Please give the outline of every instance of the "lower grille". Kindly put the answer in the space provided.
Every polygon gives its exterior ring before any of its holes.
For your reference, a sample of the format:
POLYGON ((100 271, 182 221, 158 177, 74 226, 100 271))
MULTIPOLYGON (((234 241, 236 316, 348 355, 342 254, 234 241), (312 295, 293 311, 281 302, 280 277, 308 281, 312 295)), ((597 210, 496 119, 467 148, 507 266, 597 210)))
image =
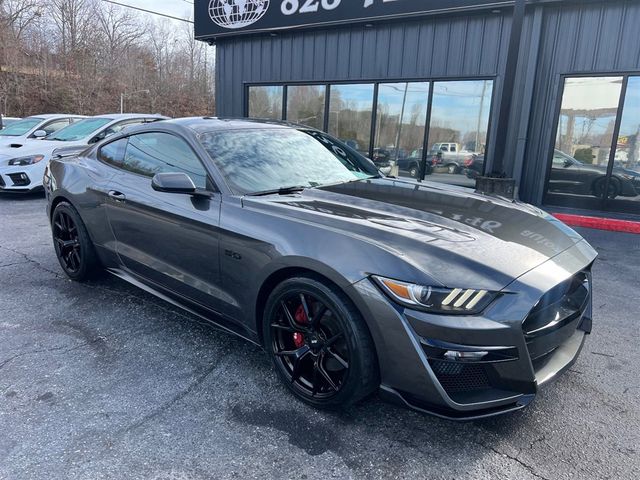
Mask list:
POLYGON ((6 186, 4 180, 0 174, 0 187, 4 187, 6 186))
POLYGON ((457 393, 477 391, 491 388, 485 365, 479 364, 456 362, 452 362, 437 360, 428 360, 438 380, 444 389, 449 395, 457 393))
POLYGON ((31 182, 28 176, 24 173, 9 173, 11 174, 7 174, 10 178, 14 185, 15 186, 26 186, 30 184, 31 182))

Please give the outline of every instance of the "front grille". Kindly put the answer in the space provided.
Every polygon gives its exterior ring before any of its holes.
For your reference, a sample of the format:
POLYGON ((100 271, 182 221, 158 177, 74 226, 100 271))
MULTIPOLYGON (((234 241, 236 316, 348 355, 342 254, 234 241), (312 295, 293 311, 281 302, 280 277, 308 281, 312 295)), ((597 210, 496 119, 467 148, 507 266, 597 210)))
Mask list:
POLYGON ((15 186, 26 186, 30 184, 31 182, 28 176, 24 173, 10 173, 6 175, 8 175, 15 186))
POLYGON ((456 362, 451 362, 439 360, 428 360, 438 380, 444 389, 449 395, 457 393, 477 391, 491 388, 485 365, 479 364, 456 362))
POLYGON ((590 315, 591 285, 590 271, 582 271, 548 291, 529 314, 523 323, 523 328, 530 356, 537 371, 542 366, 553 352, 557 348, 570 338, 578 327, 584 316, 590 315))

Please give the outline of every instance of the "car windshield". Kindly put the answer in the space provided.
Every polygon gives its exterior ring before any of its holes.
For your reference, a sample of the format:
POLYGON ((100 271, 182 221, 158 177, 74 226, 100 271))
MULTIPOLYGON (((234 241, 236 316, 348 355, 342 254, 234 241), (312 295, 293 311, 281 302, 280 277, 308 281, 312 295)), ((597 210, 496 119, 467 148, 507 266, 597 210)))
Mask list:
POLYGON ((201 134, 200 140, 214 162, 221 171, 234 194, 244 194, 269 191, 296 186, 311 187, 347 182, 376 176, 366 171, 363 166, 357 164, 342 150, 334 146, 324 145, 318 137, 293 129, 248 129, 201 134))
POLYGON ((44 120, 40 118, 28 118, 12 123, 2 130, 0 130, 0 136, 18 136, 23 135, 30 131, 33 128, 44 120))
POLYGON ((64 128, 47 137, 47 140, 64 141, 73 141, 80 140, 91 134, 96 130, 104 126, 112 121, 112 119, 106 118, 92 118, 79 121, 64 128))

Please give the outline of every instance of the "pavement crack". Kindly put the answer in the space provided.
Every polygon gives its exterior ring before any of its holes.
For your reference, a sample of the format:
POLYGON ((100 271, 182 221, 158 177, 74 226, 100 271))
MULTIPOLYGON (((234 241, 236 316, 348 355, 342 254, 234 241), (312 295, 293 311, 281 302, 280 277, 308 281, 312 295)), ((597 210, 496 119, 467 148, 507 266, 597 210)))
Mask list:
POLYGON ((510 455, 495 448, 495 447, 476 441, 477 444, 493 452, 511 460, 517 463, 527 470, 530 474, 539 479, 544 480, 552 480, 536 472, 534 468, 518 458, 517 456, 510 455))
POLYGON ((29 255, 23 252, 1 245, 0 244, 0 248, 13 253, 20 256, 26 260, 26 262, 36 265, 38 268, 51 274, 58 278, 62 278, 62 275, 60 273, 47 268, 40 263, 36 260, 32 259, 29 255))
POLYGON ((206 380, 208 376, 212 374, 219 366, 219 362, 217 362, 207 369, 201 374, 185 388, 173 396, 169 400, 135 422, 116 432, 116 436, 121 436, 139 428, 153 420, 161 415, 183 399, 191 393, 206 380))

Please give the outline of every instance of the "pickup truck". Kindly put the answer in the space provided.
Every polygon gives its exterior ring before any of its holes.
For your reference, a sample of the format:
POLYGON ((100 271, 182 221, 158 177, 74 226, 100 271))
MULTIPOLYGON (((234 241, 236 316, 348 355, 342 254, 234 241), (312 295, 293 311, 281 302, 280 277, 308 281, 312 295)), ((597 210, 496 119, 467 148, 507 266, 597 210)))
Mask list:
POLYGON ((464 150, 458 143, 435 143, 429 151, 429 156, 432 161, 433 168, 446 168, 446 172, 450 174, 456 174, 461 172, 464 166, 464 162, 470 157, 477 154, 476 153, 464 150))

